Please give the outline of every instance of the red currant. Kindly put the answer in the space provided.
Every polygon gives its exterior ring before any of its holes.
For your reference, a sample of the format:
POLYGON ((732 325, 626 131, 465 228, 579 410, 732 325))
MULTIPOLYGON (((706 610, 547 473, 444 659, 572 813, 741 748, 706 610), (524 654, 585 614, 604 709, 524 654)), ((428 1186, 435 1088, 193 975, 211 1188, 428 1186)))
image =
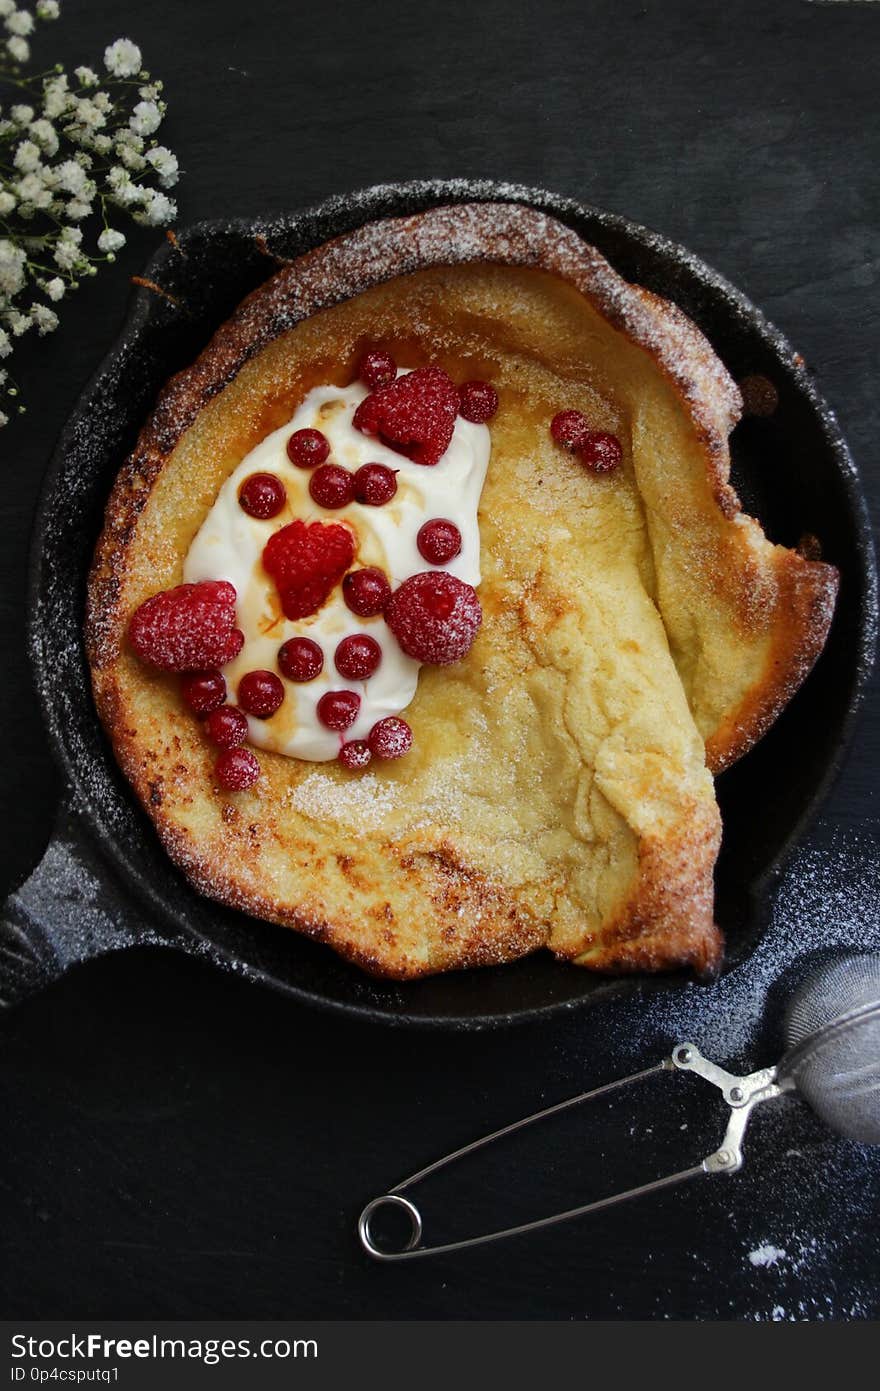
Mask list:
POLYGON ((241 745, 247 740, 249 729, 246 715, 235 706, 223 705, 211 712, 205 721, 205 731, 211 742, 222 749, 230 749, 241 745))
POLYGON ((331 510, 339 509, 352 501, 354 494, 354 480, 352 474, 340 466, 331 464, 322 464, 313 474, 309 483, 309 491, 312 498, 318 505, 331 510))
POLYGON ((381 463, 367 463, 359 468, 353 476, 353 490, 354 500, 362 505, 380 506, 390 501, 397 492, 396 472, 381 463))
POLYGON ((370 731, 368 742, 371 752, 379 759, 392 759, 400 757, 407 753, 412 746, 413 734, 410 726, 402 719, 395 717, 387 717, 376 723, 370 731))
POLYGON ((327 691, 319 700, 316 707, 318 719, 329 729, 336 731, 342 731, 349 728, 356 720, 362 699, 357 693, 346 690, 327 691))
POLYGON ((461 534, 457 526, 447 519, 432 519, 421 526, 417 535, 417 545, 419 552, 430 564, 439 565, 446 564, 460 553, 462 544, 461 534))
POLYGON ((296 430, 289 438, 286 446, 288 457, 292 463, 301 468, 311 468, 321 464, 328 458, 330 451, 329 441, 321 431, 311 428, 296 430))
POLYGON ((221 672, 215 670, 190 672, 182 679, 181 690, 184 701, 196 715, 206 715, 224 703, 226 696, 226 682, 221 672))
POLYGON ((360 617, 371 617, 382 613, 391 595, 391 588, 387 578, 382 570, 376 567, 366 567, 348 573, 343 580, 342 588, 344 601, 349 609, 360 617))
POLYGON ((277 659, 279 668, 283 675, 293 682, 310 682, 321 672, 324 662, 323 651, 318 643, 306 637, 294 637, 285 642, 279 650, 277 659))
POLYGON ((258 718, 268 718, 276 712, 284 700, 284 688, 279 676, 267 670, 256 670, 247 673, 240 681, 238 687, 238 700, 241 707, 248 713, 258 718))
POLYGON ((477 424, 485 423, 496 414, 499 403, 497 391, 490 383, 480 380, 472 380, 463 384, 459 389, 459 413, 464 419, 477 424))
POLYGON ((380 644, 372 637, 366 634, 353 634, 343 639, 336 648, 334 660, 337 671, 347 680, 366 680, 374 674, 382 660, 382 650, 380 644))
POLYGON ((610 473, 620 464, 622 457, 622 449, 617 437, 607 432, 591 431, 585 441, 578 449, 578 456, 586 467, 591 471, 598 474, 610 473))
POLYGON ((557 413, 553 418, 550 425, 550 432, 553 439, 557 444, 573 452, 578 451, 584 443, 591 432, 589 422, 584 414, 578 410, 569 409, 557 413))
POLYGON ((355 740, 344 744, 339 752, 338 759, 349 771, 359 771, 368 765, 372 757, 371 749, 364 740, 355 740))
POLYGON ((215 766, 215 775, 222 788, 229 791, 242 791, 251 787, 260 777, 260 765, 255 755, 246 749, 238 747, 228 750, 220 755, 215 766))
POLYGON ((397 365, 392 355, 386 351, 379 349, 372 349, 366 353, 360 363, 359 372, 361 378, 372 391, 388 385, 396 379, 397 365))
POLYGON ((276 476, 266 473, 257 473, 249 476, 240 487, 238 497, 240 507, 251 517, 262 520, 266 520, 276 516, 283 508, 286 502, 286 491, 282 482, 276 476))

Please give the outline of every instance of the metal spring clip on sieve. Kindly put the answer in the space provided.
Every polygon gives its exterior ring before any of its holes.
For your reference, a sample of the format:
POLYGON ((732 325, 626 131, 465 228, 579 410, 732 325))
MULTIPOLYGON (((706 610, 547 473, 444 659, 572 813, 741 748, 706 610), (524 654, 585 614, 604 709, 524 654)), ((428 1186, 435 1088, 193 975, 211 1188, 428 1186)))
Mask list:
POLYGON ((646 1069, 548 1107, 481 1138, 428 1165, 367 1204, 359 1217, 358 1234, 364 1249, 378 1261, 396 1261, 457 1251, 545 1228, 680 1184, 703 1174, 734 1173, 743 1165, 743 1138, 754 1107, 787 1092, 797 1092, 831 1128, 846 1138, 880 1145, 880 953, 837 958, 804 981, 791 999, 785 1018, 786 1053, 780 1064, 739 1077, 705 1058, 692 1043, 677 1043, 669 1057, 646 1069), (427 1177, 490 1144, 539 1121, 669 1070, 692 1072, 719 1089, 729 1108, 727 1127, 719 1147, 695 1165, 619 1193, 553 1215, 462 1240, 428 1247, 422 1245, 423 1225, 418 1207, 405 1193, 427 1177), (377 1246, 371 1231, 371 1219, 379 1209, 390 1206, 407 1213, 411 1229, 405 1248, 393 1252, 377 1246))

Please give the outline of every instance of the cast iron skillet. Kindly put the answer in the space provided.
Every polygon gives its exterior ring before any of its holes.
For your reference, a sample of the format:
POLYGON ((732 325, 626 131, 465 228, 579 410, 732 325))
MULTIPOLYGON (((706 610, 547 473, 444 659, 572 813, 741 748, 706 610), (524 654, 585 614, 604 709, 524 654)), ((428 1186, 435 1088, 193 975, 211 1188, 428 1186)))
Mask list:
POLYGON ((195 225, 157 254, 145 274, 179 299, 179 307, 145 289, 136 293, 120 338, 84 392, 59 442, 47 476, 34 532, 30 593, 30 648, 46 723, 69 785, 55 835, 34 874, 7 903, 0 935, 0 999, 8 1003, 54 979, 76 962, 130 945, 154 942, 197 953, 306 1002, 388 1023, 473 1029, 544 1016, 614 994, 674 989, 682 977, 604 980, 540 954, 509 966, 442 976, 404 986, 372 981, 324 947, 201 898, 171 864, 119 772, 94 712, 82 640, 85 579, 111 484, 164 380, 190 362, 241 298, 274 271, 256 236, 281 257, 291 257, 368 221, 454 201, 524 201, 561 219, 598 247, 624 276, 676 301, 701 326, 736 379, 756 371, 772 378, 781 399, 773 418, 741 423, 733 438, 734 483, 773 539, 794 546, 805 531, 821 537, 823 554, 842 570, 841 597, 827 649, 802 691, 756 750, 718 782, 725 832, 717 879, 717 914, 728 937, 727 971, 748 955, 765 925, 772 888, 784 857, 826 791, 840 763, 872 660, 876 580, 867 516, 850 455, 832 414, 790 346, 738 292, 688 252, 640 226, 542 191, 486 182, 452 181, 380 186, 272 221, 209 222, 195 225))

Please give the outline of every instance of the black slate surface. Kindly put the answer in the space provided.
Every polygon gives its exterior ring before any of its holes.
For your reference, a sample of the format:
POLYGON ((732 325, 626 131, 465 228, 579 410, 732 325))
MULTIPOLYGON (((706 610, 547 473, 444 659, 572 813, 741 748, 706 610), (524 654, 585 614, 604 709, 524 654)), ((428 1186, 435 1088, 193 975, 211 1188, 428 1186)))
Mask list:
MULTIPOLYGON (((880 1306, 880 1253, 870 1215, 880 1194, 878 1156, 830 1139, 792 1103, 757 1124, 745 1173, 507 1247, 407 1268, 374 1268, 354 1247, 352 1222, 363 1199, 478 1130, 659 1055, 677 1024, 698 1025, 735 1060, 765 1064, 779 1047, 763 999, 775 968, 822 941, 876 942, 880 717, 875 682, 855 750, 789 878, 771 945, 739 986, 648 1022, 639 1037, 622 1037, 612 1014, 485 1038, 410 1037, 326 1019, 170 953, 140 951, 85 968, 0 1023, 0 1095, 10 1134, 0 1157, 0 1306, 11 1315, 430 1317, 873 1317, 880 1306), (787 1253, 766 1267, 748 1258, 766 1244, 787 1253)), ((382 179, 481 174, 547 186, 654 226, 715 264, 775 320, 805 356, 840 416, 878 516, 877 398, 878 112, 880 4, 561 3, 467 6, 248 5, 101 4, 73 7, 42 39, 45 55, 88 63, 121 31, 141 42, 151 70, 165 80, 172 112, 163 133, 186 171, 179 190, 182 218, 275 212, 382 179)), ((20 365, 32 411, 0 436, 4 645, 3 887, 13 887, 41 854, 59 785, 43 742, 23 651, 24 568, 30 515, 52 442, 85 379, 115 335, 127 297, 126 273, 137 271, 156 239, 138 232, 117 263, 67 306, 60 333, 30 346, 20 365)), ((591 1134, 586 1117, 507 1155, 456 1190, 462 1227, 590 1197, 594 1171, 585 1158, 604 1147, 612 1181, 693 1157, 716 1142, 720 1111, 688 1089, 657 1125, 642 1109, 591 1134)))

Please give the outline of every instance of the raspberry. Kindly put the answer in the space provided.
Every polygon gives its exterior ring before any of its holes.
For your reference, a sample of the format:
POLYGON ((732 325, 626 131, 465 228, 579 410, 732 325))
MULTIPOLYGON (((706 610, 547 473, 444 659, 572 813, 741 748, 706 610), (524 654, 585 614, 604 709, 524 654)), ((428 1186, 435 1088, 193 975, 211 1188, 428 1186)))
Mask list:
POLYGON ((490 383, 480 380, 472 380, 463 384, 459 389, 459 413, 464 419, 477 424, 485 423, 496 414, 499 403, 497 391, 490 383))
POLYGON ((284 614, 289 619, 295 621, 317 612, 350 566, 354 557, 354 542, 350 531, 340 524, 315 522, 309 524, 298 519, 273 533, 263 551, 263 565, 275 582, 278 589, 284 614))
POLYGON ((226 581, 204 581, 196 584, 185 584, 156 594, 136 609, 129 623, 128 637, 135 654, 143 661, 161 670, 179 672, 199 671, 222 666, 235 658, 243 647, 244 635, 235 625, 235 587, 226 581))
POLYGON ((411 657, 428 664, 447 665, 464 657, 472 645, 482 619, 481 605, 474 589, 449 573, 441 571, 424 571, 408 578, 394 593, 385 610, 385 618, 403 651, 411 657))
POLYGON ((368 739, 369 749, 378 758, 387 760, 400 757, 407 753, 412 746, 413 734, 409 725, 402 719, 395 717, 387 717, 377 722, 371 730, 368 739))
POLYGON ((387 386, 395 380, 397 371, 397 364, 392 355, 386 351, 379 349, 372 349, 365 354, 359 366, 359 375, 371 391, 387 386))
POLYGON ((205 731, 209 740, 222 749, 230 749, 241 745, 246 741, 249 731, 247 719, 241 710, 234 706, 224 705, 212 711, 205 721, 205 731))
POLYGON ((309 482, 309 491, 312 498, 317 504, 327 509, 336 510, 352 502, 354 494, 354 480, 352 474, 338 465, 324 464, 315 470, 309 482))
POLYGON ((371 749, 364 740, 355 740, 344 744, 339 752, 338 759, 349 771, 357 771, 367 766, 371 760, 372 756, 371 749))
POLYGON ((283 684, 278 676, 268 670, 254 670, 243 676, 238 685, 238 702, 242 709, 257 718, 266 719, 272 716, 280 707, 284 699, 284 689, 283 684))
POLYGON ((397 489, 396 471, 378 463, 368 463, 358 468, 353 477, 353 490, 354 500, 362 505, 379 506, 388 502, 395 496, 397 489))
POLYGON ((337 670, 346 680, 366 680, 374 674, 382 660, 382 650, 380 644, 372 637, 366 634, 354 634, 343 639, 338 645, 335 652, 334 661, 337 670))
POLYGON ((301 683, 313 680, 323 669, 324 660, 323 651, 318 643, 306 637, 293 637, 283 644, 278 653, 278 665, 283 675, 292 681, 301 683))
POLYGON ((279 479, 271 474, 257 473, 249 476, 240 487, 238 496, 239 504, 248 515, 257 519, 266 520, 276 516, 283 508, 287 500, 285 487, 279 479))
POLYGON ((354 426, 365 433, 380 437, 385 444, 420 464, 435 465, 446 451, 452 438, 459 404, 458 392, 448 375, 441 368, 427 367, 418 369, 373 392, 358 406, 353 419, 354 426))
POLYGON ((288 457, 292 463, 301 468, 311 468, 323 463, 328 457, 330 452, 330 445, 325 435, 317 429, 305 428, 294 432, 288 440, 286 448, 288 457))
POLYGON ((260 777, 260 765, 254 754, 245 748, 235 747, 221 754, 215 765, 215 775, 222 788, 228 791, 243 791, 252 786, 260 777))
POLYGON ((181 693, 186 704, 198 715, 206 715, 224 703, 226 696, 226 682, 220 671, 203 671, 189 673, 181 682, 181 693))
POLYGON ((388 580, 383 571, 376 567, 366 567, 347 574, 343 581, 342 590, 345 603, 351 611, 361 617, 371 617, 382 613, 391 595, 391 588, 388 580))
POLYGON ((316 708, 318 719, 328 728, 335 731, 342 731, 349 728, 356 720, 362 698, 357 693, 346 690, 327 691, 319 700, 316 708))
POLYGON ((553 418, 550 425, 550 432, 554 441, 561 446, 573 452, 578 451, 591 433, 589 422, 584 414, 578 410, 569 409, 557 413, 553 418))
POLYGON ((417 547, 423 558, 433 565, 444 565, 460 553, 462 544, 461 534, 457 526, 447 519, 432 519, 421 526, 417 535, 417 547))
POLYGON ((620 464, 622 457, 622 449, 616 436, 607 432, 591 431, 587 438, 577 451, 580 459, 589 470, 598 474, 610 473, 620 464))

